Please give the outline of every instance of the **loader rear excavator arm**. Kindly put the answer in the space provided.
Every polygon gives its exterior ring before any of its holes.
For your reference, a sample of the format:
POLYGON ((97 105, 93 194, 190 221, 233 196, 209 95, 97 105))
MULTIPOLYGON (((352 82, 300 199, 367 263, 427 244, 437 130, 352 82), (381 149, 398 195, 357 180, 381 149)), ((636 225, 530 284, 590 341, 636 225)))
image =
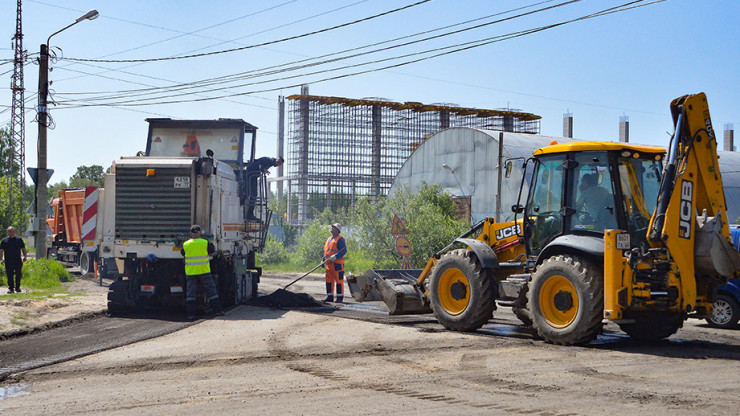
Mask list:
POLYGON ((649 243, 655 248, 665 247, 680 273, 683 310, 690 312, 697 306, 697 279, 704 277, 726 279, 736 274, 740 265, 740 259, 732 244, 728 225, 726 203, 721 175, 718 164, 717 143, 712 126, 705 93, 679 97, 671 102, 671 108, 675 129, 662 179, 657 207, 651 218, 648 234, 649 243))

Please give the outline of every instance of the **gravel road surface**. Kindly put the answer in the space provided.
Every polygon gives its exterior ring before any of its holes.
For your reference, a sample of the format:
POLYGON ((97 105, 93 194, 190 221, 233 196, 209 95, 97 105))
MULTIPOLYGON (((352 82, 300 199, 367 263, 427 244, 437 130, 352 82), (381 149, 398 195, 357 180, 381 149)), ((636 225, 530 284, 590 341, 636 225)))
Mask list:
MULTIPOLYGON (((295 309, 241 306, 216 319, 203 320, 189 326, 174 319, 129 319, 130 333, 149 332, 148 339, 71 360, 11 374, 0 383, 0 411, 4 414, 177 414, 430 415, 470 414, 557 415, 605 415, 642 413, 652 415, 736 414, 740 404, 740 331, 715 330, 698 321, 690 322, 668 341, 650 345, 635 344, 610 324, 596 342, 586 347, 558 347, 539 341, 505 307, 480 331, 471 335, 444 331, 429 315, 389 317, 378 304, 295 309), (158 337, 156 331, 170 332, 158 337)), ((323 282, 314 276, 290 289, 322 298, 323 282)), ((269 293, 290 281, 291 276, 266 276, 260 290, 269 293)), ((107 332, 75 333, 72 327, 83 328, 81 324, 70 326, 69 343, 91 338, 108 339, 107 332)), ((124 325, 117 319, 108 319, 114 327, 124 325)))

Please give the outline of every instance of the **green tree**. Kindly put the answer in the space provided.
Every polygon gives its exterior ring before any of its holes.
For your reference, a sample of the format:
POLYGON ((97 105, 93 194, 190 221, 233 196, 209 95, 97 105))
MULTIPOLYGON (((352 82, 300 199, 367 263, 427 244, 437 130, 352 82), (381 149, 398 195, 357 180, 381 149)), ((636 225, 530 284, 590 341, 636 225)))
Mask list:
POLYGON ((84 165, 77 168, 76 172, 70 177, 70 181, 69 183, 71 187, 83 188, 87 186, 96 186, 100 187, 104 186, 105 171, 101 165, 84 166, 84 165))
POLYGON ((272 238, 274 237, 268 236, 262 253, 257 253, 257 261, 261 264, 279 264, 288 261, 288 253, 283 243, 272 238))
POLYGON ((64 189, 70 188, 70 187, 65 181, 61 181, 56 183, 49 186, 47 192, 49 199, 57 197, 59 197, 59 195, 58 191, 64 189))
POLYGON ((8 226, 14 226, 21 237, 27 228, 28 222, 27 215, 25 212, 26 207, 24 203, 14 204, 10 208, 10 201, 23 201, 23 191, 14 186, 10 195, 7 177, 0 177, 0 233, 4 233, 8 226))
POLYGON ((7 129, 0 129, 0 176, 7 177, 10 175, 19 175, 19 166, 16 161, 11 158, 13 150, 10 133, 7 129))
POLYGON ((297 258, 300 264, 305 266, 318 264, 322 261, 324 250, 324 245, 330 233, 330 227, 328 223, 323 223, 317 220, 312 220, 304 230, 299 239, 295 252, 297 258))
POLYGON ((382 199, 376 202, 366 199, 359 201, 355 206, 351 238, 379 265, 384 265, 390 262, 398 262, 401 258, 395 248, 395 237, 389 234, 394 214, 401 218, 409 232, 407 236, 412 246, 411 259, 415 267, 423 267, 430 256, 451 242, 470 226, 467 222, 455 218, 455 206, 451 196, 438 185, 429 185, 424 183, 419 192, 413 195, 407 188, 399 189, 392 198, 382 199))

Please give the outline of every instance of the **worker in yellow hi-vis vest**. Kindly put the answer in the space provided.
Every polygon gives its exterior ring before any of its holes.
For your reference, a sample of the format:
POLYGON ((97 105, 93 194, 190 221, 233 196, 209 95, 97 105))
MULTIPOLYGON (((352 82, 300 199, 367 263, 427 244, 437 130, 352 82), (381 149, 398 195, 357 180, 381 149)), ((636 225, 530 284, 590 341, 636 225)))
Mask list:
POLYGON ((186 289, 186 307, 188 319, 191 320, 195 319, 196 301, 196 292, 198 284, 202 284, 210 308, 212 313, 219 316, 224 314, 214 282, 210 272, 210 260, 209 255, 216 251, 213 244, 201 237, 201 229, 199 225, 193 225, 190 230, 191 239, 187 240, 184 244, 181 252, 185 257, 186 289))

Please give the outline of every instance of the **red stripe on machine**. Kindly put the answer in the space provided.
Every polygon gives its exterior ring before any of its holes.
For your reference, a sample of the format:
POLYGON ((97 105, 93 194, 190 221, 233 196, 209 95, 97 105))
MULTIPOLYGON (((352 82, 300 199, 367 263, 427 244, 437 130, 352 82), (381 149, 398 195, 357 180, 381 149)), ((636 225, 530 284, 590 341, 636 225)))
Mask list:
POLYGON ((83 218, 82 233, 82 240, 93 240, 95 236, 97 217, 98 189, 97 187, 85 187, 85 194, 83 218))

